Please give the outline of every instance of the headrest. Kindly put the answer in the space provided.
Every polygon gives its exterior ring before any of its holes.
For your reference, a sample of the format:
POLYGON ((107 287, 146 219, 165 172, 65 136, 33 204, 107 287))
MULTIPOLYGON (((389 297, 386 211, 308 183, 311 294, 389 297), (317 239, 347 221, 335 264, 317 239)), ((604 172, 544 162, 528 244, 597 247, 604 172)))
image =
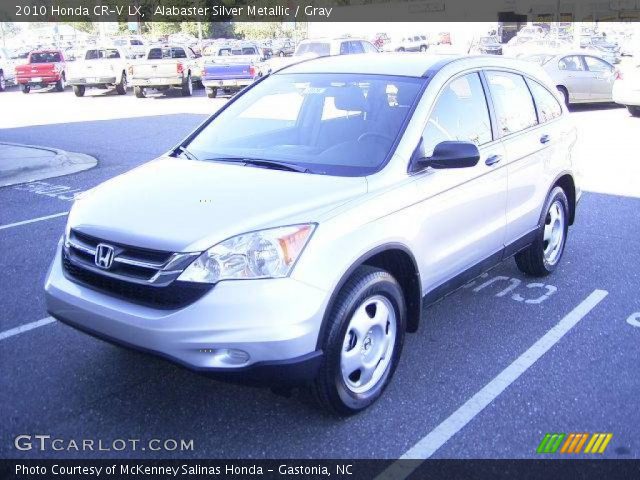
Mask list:
POLYGON ((333 89, 335 106, 338 110, 351 111, 365 111, 366 101, 363 90, 356 86, 349 86, 345 87, 337 87, 333 89))

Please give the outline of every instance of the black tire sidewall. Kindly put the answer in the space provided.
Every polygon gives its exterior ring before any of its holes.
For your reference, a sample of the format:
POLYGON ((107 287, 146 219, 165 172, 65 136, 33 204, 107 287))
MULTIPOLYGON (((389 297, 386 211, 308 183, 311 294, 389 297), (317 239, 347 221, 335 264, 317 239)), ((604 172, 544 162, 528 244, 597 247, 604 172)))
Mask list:
POLYGON ((340 413, 355 413, 369 406, 383 393, 397 366, 401 354, 406 326, 406 309, 401 288, 395 279, 385 272, 373 268, 371 273, 365 276, 358 284, 359 288, 340 296, 336 303, 336 309, 332 312, 333 322, 327 333, 327 338, 324 343, 325 347, 325 369, 323 374, 328 376, 327 381, 332 404, 339 405, 340 413), (341 353, 344 340, 351 317, 366 299, 376 295, 381 295, 388 299, 394 308, 397 323, 396 328, 396 335, 393 356, 386 370, 374 388, 367 392, 359 394, 352 392, 343 381, 341 370, 341 353))

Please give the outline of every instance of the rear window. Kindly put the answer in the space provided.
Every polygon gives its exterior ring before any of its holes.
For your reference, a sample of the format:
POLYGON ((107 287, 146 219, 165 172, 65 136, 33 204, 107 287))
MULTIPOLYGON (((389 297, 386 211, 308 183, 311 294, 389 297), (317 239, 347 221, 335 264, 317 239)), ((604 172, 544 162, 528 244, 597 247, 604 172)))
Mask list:
POLYGON ((529 79, 528 81, 529 86, 534 97, 538 115, 539 122, 542 123, 552 120, 558 117, 562 114, 562 109, 560 104, 554 94, 538 83, 529 79))
POLYGON ((88 50, 85 56, 85 60, 104 59, 116 59, 121 57, 117 49, 94 49, 92 50, 88 50))
POLYGON ((299 45, 296 51, 296 55, 301 55, 309 53, 315 54, 319 56, 326 56, 330 55, 330 44, 325 42, 307 42, 299 45))
POLYGON ((186 51, 182 48, 172 48, 166 47, 164 48, 153 48, 149 51, 148 58, 149 60, 156 59, 182 58, 187 58, 186 51))
POLYGON ((61 62, 62 60, 61 54, 58 52, 39 52, 37 53, 32 53, 30 59, 30 63, 52 63, 61 62))

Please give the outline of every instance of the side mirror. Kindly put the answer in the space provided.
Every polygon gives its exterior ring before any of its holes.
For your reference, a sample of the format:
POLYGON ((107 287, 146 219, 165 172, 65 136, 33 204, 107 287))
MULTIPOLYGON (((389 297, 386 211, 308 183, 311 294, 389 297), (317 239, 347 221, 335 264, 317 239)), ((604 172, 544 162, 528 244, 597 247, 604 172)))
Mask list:
POLYGON ((476 165, 480 158, 480 153, 477 146, 473 142, 458 141, 444 141, 436 145, 432 155, 429 157, 424 156, 423 144, 422 139, 411 162, 410 172, 420 171, 428 167, 436 169, 463 168, 472 167, 476 165))

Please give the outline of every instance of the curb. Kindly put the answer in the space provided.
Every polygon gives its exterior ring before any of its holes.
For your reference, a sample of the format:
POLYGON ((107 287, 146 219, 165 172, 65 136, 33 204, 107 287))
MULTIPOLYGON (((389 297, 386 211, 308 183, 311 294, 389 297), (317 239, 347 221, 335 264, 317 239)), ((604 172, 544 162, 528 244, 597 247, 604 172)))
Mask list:
POLYGON ((5 142, 0 142, 0 147, 3 146, 15 147, 26 150, 30 149, 49 153, 41 158, 31 157, 20 163, 19 168, 2 169, 2 163, 0 160, 0 187, 8 186, 67 175, 90 169, 97 165, 98 160, 92 156, 80 153, 66 151, 54 148, 5 142))

